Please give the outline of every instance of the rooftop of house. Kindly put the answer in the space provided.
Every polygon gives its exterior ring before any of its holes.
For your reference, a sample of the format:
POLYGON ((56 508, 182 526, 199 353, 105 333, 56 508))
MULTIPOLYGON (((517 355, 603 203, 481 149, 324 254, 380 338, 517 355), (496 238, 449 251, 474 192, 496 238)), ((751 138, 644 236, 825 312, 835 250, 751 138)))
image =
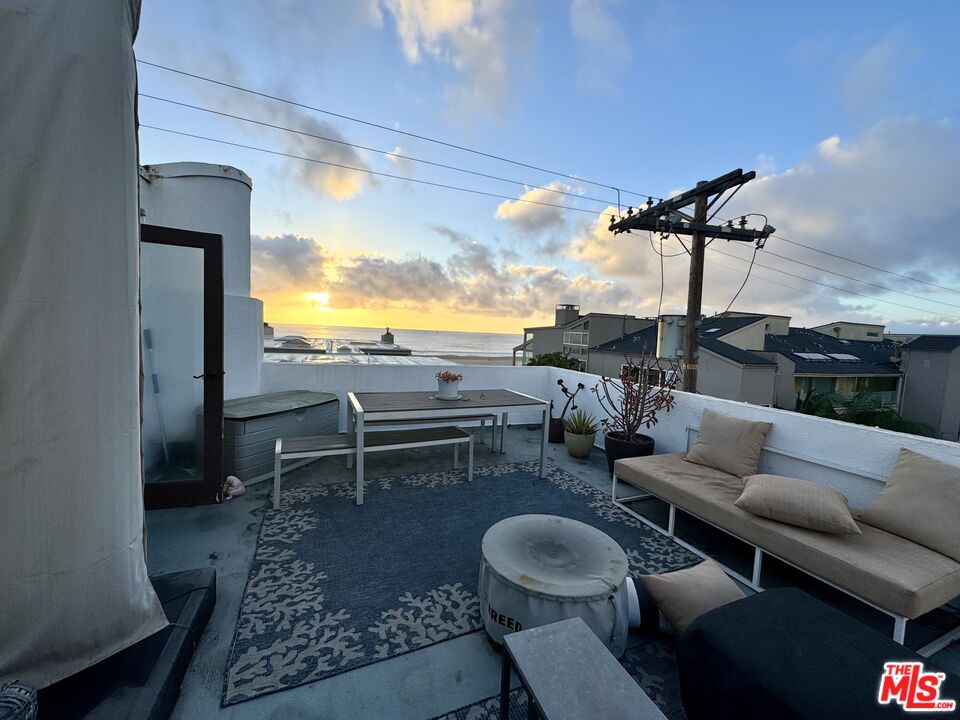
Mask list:
POLYGON ((920 336, 903 345, 901 349, 908 350, 941 351, 949 352, 960 346, 960 335, 920 335, 920 336))
POLYGON ((773 367, 777 365, 776 361, 736 347, 716 338, 700 334, 700 347, 741 365, 748 366, 769 366, 773 367))
POLYGON ((897 347, 893 342, 886 340, 876 342, 840 339, 812 329, 791 327, 787 336, 766 334, 763 350, 780 353, 795 363, 795 374, 836 376, 841 375, 900 375, 899 364, 891 359, 897 355, 897 347))
POLYGON ((742 315, 738 316, 720 316, 705 318, 701 324, 701 336, 706 335, 711 335, 715 337, 720 337, 758 322, 768 316, 762 315, 742 315))
POLYGON ((656 353, 658 328, 654 321, 649 326, 637 331, 623 335, 619 338, 605 342, 589 348, 591 352, 612 353, 625 355, 644 356, 656 353))
MULTIPOLYGON (((337 600, 323 598, 323 611, 341 615, 380 590, 337 582, 348 567, 294 564, 304 587, 289 587, 278 581, 267 596, 249 597, 249 584, 266 570, 257 542, 267 527, 270 483, 250 485, 246 494, 225 504, 147 512, 148 564, 151 574, 191 567, 215 567, 218 575, 217 603, 188 670, 172 717, 178 720, 197 718, 350 717, 427 720, 498 695, 501 656, 482 630, 469 632, 342 672, 310 682, 311 667, 297 661, 300 646, 291 649, 293 680, 283 689, 221 708, 225 678, 239 615, 274 602, 292 618, 309 609, 312 577, 336 586, 337 600)), ((842 458, 833 457, 838 422, 678 392, 678 405, 649 431, 657 441, 657 453, 685 450, 702 409, 708 408, 750 419, 770 419, 774 427, 768 443, 788 454, 768 456, 765 472, 787 472, 777 462, 810 463, 817 477, 842 489, 855 507, 863 507, 877 491, 878 482, 904 441, 902 435, 846 424, 851 451, 842 458)), ((397 478, 411 478, 410 500, 402 520, 408 538, 422 536, 423 548, 381 572, 395 579, 428 570, 437 553, 428 546, 442 532, 456 531, 464 519, 455 513, 436 512, 435 493, 467 492, 456 484, 432 486, 427 474, 449 469, 449 455, 441 448, 371 455, 366 464, 367 483, 384 489, 402 484, 397 478)), ((563 375, 570 385, 596 377, 550 368, 478 368, 466 382, 512 388, 542 397, 559 396, 555 379, 563 375)), ((339 486, 352 484, 355 471, 346 469, 342 458, 326 458, 284 474, 284 489, 294 497, 328 497, 336 501, 339 486)), ((511 424, 504 455, 477 445, 475 483, 484 483, 498 465, 531 461, 539 458, 541 430, 519 416, 511 424)), ((890 619, 865 605, 850 602, 826 586, 771 562, 769 569, 779 584, 797 585, 883 632, 890 619)), ((360 550, 395 541, 397 528, 384 524, 377 538, 358 536, 362 516, 379 512, 373 495, 363 507, 354 507, 349 493, 341 498, 354 523, 335 538, 340 545, 357 549, 356 561, 377 564, 382 557, 360 550)), ((563 445, 550 445, 546 462, 588 485, 608 493, 610 479, 602 449, 596 447, 588 460, 571 459, 563 445)), ((736 552, 729 538, 689 516, 678 522, 678 532, 711 555, 736 552)), ((281 533, 271 540, 295 551, 303 533, 311 528, 309 516, 292 509, 281 533)), ((264 366, 264 383, 271 388, 304 383, 309 376, 303 367, 264 366)), ((329 368, 334 377, 323 381, 341 392, 342 378, 378 386, 388 369, 373 366, 358 375, 354 369, 329 368)), ((655 684, 677 669, 670 639, 658 645, 655 684)), ((391 388, 412 389, 421 381, 422 368, 390 369, 391 388)), ((956 642, 931 658, 941 667, 960 672, 960 647, 956 642)), ((910 443, 920 444, 960 458, 951 443, 914 437, 910 443)), ((513 508, 509 498, 497 498, 505 514, 539 511, 537 506, 513 508)), ((648 515, 657 522, 666 523, 666 507, 652 499, 648 515)), ((651 639, 638 631, 631 631, 630 647, 641 648, 651 639)), ((283 669, 261 667, 264 683, 283 669)), ((586 507, 597 501, 593 495, 573 493, 586 507)), ((589 396, 580 403, 596 414, 595 399, 589 396)), ((312 526, 331 533, 331 523, 312 526)), ((318 640, 304 635, 304 648, 318 640)), ((483 711, 476 717, 496 717, 483 711)), ((257 669, 255 656, 248 667, 257 669)), ((259 646, 246 644, 251 653, 259 646)))

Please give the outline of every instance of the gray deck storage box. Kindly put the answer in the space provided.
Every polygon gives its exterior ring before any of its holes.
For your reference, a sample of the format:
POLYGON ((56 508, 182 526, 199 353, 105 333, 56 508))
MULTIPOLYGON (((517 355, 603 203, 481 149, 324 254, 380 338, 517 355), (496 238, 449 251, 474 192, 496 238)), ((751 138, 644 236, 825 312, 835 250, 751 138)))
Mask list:
POLYGON ((235 399, 224 402, 224 474, 233 474, 248 484, 273 476, 275 440, 279 437, 291 437, 337 433, 339 429, 339 400, 336 394, 305 391, 286 391, 235 399))

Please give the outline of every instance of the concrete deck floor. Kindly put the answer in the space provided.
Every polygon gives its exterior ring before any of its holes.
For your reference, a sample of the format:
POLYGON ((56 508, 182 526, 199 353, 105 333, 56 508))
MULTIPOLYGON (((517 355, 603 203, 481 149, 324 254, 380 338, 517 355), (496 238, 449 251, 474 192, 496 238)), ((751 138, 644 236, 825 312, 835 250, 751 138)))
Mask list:
MULTIPOLYGON (((256 543, 261 518, 272 484, 266 481, 250 486, 246 495, 221 505, 147 512, 147 551, 149 572, 156 573, 207 566, 217 569, 218 601, 186 675, 173 719, 194 720, 198 718, 343 720, 350 718, 404 720, 423 720, 496 694, 499 688, 499 656, 483 632, 477 632, 319 681, 221 709, 220 704, 224 672, 242 595, 256 543)), ((427 449, 370 455, 366 461, 367 478, 394 476, 449 467, 448 448, 427 449)), ((540 429, 510 427, 504 456, 478 446, 476 453, 477 465, 538 459, 540 429)), ((562 445, 549 445, 548 458, 570 472, 604 490, 610 486, 604 453, 596 448, 588 460, 572 459, 562 445)), ((340 458, 326 458, 286 474, 285 485, 315 482, 340 482, 355 477, 340 458)), ((960 646, 956 643, 934 657, 941 666, 960 675, 960 646)))

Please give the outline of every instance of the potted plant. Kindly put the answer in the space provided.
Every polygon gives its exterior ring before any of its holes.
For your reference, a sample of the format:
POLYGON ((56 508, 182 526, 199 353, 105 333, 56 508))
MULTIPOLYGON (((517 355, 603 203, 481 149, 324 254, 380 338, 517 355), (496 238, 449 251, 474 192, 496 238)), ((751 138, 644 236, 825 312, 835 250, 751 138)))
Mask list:
POLYGON ((571 391, 565 384, 562 378, 557 380, 557 385, 560 386, 562 392, 567 399, 558 418, 553 417, 554 404, 552 399, 550 403, 551 412, 549 424, 548 440, 552 443, 559 443, 564 442, 564 419, 568 410, 576 410, 577 407, 574 401, 575 396, 585 387, 582 383, 578 383, 576 389, 571 391))
POLYGON ((579 408, 563 421, 564 429, 564 443, 570 455, 576 458, 584 458, 588 457, 593 447, 598 428, 595 418, 579 408))
POLYGON ((459 389, 459 383, 463 378, 464 375, 447 370, 436 373, 436 378, 438 382, 438 389, 437 398, 445 400, 456 400, 460 398, 459 389))
POLYGON ((613 472, 614 463, 617 459, 650 455, 654 452, 654 438, 640 433, 641 428, 649 428, 657 423, 659 411, 669 412, 675 404, 674 390, 679 378, 678 365, 671 362, 671 368, 666 374, 667 380, 660 387, 650 382, 651 370, 660 370, 656 359, 644 357, 638 363, 627 357, 618 378, 603 377, 592 390, 596 395, 601 407, 610 418, 600 420, 605 432, 604 443, 610 472, 613 472))

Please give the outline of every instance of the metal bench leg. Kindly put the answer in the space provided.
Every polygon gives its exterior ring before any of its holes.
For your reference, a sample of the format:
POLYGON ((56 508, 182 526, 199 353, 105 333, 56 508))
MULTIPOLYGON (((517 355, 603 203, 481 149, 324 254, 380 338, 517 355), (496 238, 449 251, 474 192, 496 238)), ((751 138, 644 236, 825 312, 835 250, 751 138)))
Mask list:
POLYGON ((356 421, 356 503, 358 506, 363 504, 364 494, 364 432, 363 416, 358 414, 356 421))
POLYGON ((472 481, 473 477, 474 451, 474 441, 472 435, 468 441, 468 481, 472 481))
POLYGON ((761 549, 759 547, 755 547, 753 568, 752 581, 754 586, 758 588, 760 587, 760 580, 763 554, 761 549))
POLYGON ((894 623, 893 640, 900 645, 904 645, 905 631, 907 618, 903 616, 895 616, 894 623))
POLYGON ((480 420, 480 424, 479 439, 480 444, 483 444, 484 440, 485 431, 486 425, 486 418, 482 417, 480 420))
POLYGON ((500 455, 505 453, 504 447, 505 439, 505 435, 507 427, 508 414, 503 412, 501 416, 500 439, 500 455))
MULTIPOLYGON (((347 428, 348 432, 356 433, 356 426, 355 417, 348 407, 348 417, 347 428)), ((353 468, 354 459, 353 454, 347 453, 345 457, 346 466, 347 470, 353 468)))
POLYGON ((273 510, 279 510, 281 477, 282 440, 278 438, 275 447, 274 474, 273 501, 273 510))
POLYGON ((667 535, 672 537, 675 533, 676 506, 671 503, 669 507, 668 526, 667 535))
POLYGON ((459 443, 453 443, 453 469, 455 470, 459 469, 459 443))
POLYGON ((494 414, 491 418, 491 433, 490 448, 491 452, 495 452, 497 432, 497 416, 494 414))

